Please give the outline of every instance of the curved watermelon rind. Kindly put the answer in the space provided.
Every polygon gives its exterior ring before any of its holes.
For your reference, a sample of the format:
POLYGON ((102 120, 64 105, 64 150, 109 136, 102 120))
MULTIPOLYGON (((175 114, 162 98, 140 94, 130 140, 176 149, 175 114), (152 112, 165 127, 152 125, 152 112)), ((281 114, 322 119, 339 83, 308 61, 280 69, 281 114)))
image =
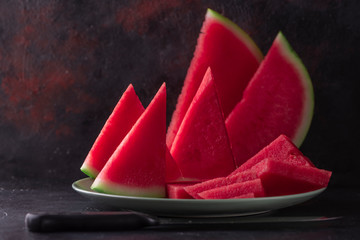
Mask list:
POLYGON ((83 164, 80 169, 83 173, 90 177, 90 178, 95 179, 96 177, 99 173, 100 172, 86 164, 83 164))
POLYGON ((158 186, 148 187, 144 188, 131 186, 131 187, 118 184, 109 182, 110 181, 103 181, 97 177, 91 186, 91 189, 97 192, 102 193, 115 195, 130 196, 157 198, 163 198, 167 195, 166 194, 164 186, 158 186))
POLYGON ((258 61, 260 63, 264 57, 261 51, 251 37, 242 29, 236 24, 229 19, 225 17, 219 13, 209 8, 208 7, 206 15, 206 18, 211 18, 215 19, 231 31, 235 35, 240 39, 242 39, 242 41, 247 47, 255 57, 258 61))
MULTIPOLYGON (((187 72, 184 84, 180 94, 168 128, 167 131, 167 146, 171 148, 171 146, 186 112, 189 106, 198 86, 199 86, 201 81, 200 77, 194 77, 199 68, 206 67, 210 64, 209 59, 199 61, 202 57, 204 53, 208 51, 213 53, 219 51, 218 47, 214 49, 210 48, 205 49, 204 41, 208 42, 207 38, 208 30, 212 28, 213 25, 220 25, 222 29, 226 30, 233 37, 238 40, 239 45, 246 57, 250 57, 251 66, 251 70, 243 67, 244 71, 251 71, 251 74, 244 79, 239 79, 239 81, 249 81, 252 75, 263 59, 263 54, 255 43, 245 31, 243 30, 236 24, 229 19, 223 16, 219 13, 209 8, 208 7, 205 17, 197 42, 194 54, 187 72)), ((239 91, 239 95, 242 95, 244 85, 239 91)), ((210 31, 210 39, 213 33, 210 31)), ((233 55, 238 57, 243 55, 233 55)), ((238 64, 236 60, 234 65, 238 64)), ((206 74, 204 72, 198 75, 206 74)), ((233 103, 235 107, 237 103, 233 103)), ((229 113, 232 109, 228 109, 229 113)), ((217 35, 221 38, 222 35, 217 35)))
POLYGON ((285 37, 284 34, 280 31, 277 36, 275 40, 279 45, 281 47, 282 53, 288 60, 297 70, 302 81, 304 88, 305 96, 305 100, 303 112, 303 117, 298 129, 296 133, 292 138, 293 143, 298 147, 300 147, 304 140, 309 130, 313 116, 314 108, 314 92, 312 82, 309 74, 305 66, 302 61, 298 55, 293 49, 285 37))

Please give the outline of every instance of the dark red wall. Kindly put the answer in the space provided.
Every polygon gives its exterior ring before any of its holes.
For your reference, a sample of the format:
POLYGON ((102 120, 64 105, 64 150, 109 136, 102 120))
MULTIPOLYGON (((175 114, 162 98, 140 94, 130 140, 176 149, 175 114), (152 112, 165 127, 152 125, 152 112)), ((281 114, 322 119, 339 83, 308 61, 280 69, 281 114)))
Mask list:
POLYGON ((91 1, 19 0, 0 2, 0 178, 34 178, 69 183, 84 176, 78 169, 106 119, 129 83, 133 84, 145 107, 163 82, 167 82, 168 112, 169 119, 174 107, 193 52, 206 9, 210 7, 236 22, 254 39, 265 54, 278 31, 282 31, 307 67, 314 84, 316 105, 313 123, 308 136, 301 149, 318 166, 335 172, 331 184, 345 185, 359 182, 359 175, 355 173, 360 166, 356 153, 359 143, 359 98, 357 94, 359 90, 360 20, 360 7, 358 1, 282 1, 251 0, 239 1, 160 0, 152 1, 143 0, 123 1, 91 1))

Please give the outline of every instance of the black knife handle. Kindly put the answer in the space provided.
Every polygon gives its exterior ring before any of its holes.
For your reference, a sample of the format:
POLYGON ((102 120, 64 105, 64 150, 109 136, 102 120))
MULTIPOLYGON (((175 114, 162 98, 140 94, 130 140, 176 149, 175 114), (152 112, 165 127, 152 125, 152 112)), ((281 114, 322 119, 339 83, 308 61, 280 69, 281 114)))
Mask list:
POLYGON ((155 226, 159 224, 159 220, 155 217, 142 213, 128 211, 130 212, 94 212, 72 213, 28 213, 25 217, 25 223, 29 231, 36 232, 45 232, 68 231, 110 231, 131 230, 145 228, 143 227, 155 226))

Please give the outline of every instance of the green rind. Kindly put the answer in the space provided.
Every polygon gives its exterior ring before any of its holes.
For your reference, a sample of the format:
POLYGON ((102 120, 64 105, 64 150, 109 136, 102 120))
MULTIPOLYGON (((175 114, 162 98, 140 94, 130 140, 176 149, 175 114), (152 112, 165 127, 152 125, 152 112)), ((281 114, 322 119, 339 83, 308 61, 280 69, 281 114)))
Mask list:
POLYGON ((98 171, 94 169, 87 165, 83 164, 80 169, 81 171, 91 178, 95 179, 96 177, 99 173, 98 171))
POLYGON ((305 105, 304 114, 301 124, 292 140, 297 147, 300 147, 304 140, 309 130, 313 116, 314 108, 314 92, 312 82, 309 74, 305 66, 298 55, 293 49, 285 37, 282 32, 279 32, 275 40, 278 43, 282 50, 282 54, 291 62, 293 66, 297 69, 302 81, 305 88, 305 93, 307 94, 306 99, 305 105))
POLYGON ((230 20, 219 13, 209 8, 208 7, 206 15, 206 18, 211 18, 215 19, 223 25, 233 33, 240 39, 242 40, 242 41, 253 54, 259 62, 261 62, 263 58, 263 54, 262 53, 251 37, 242 29, 236 24, 230 20))
POLYGON ((147 188, 125 186, 107 181, 103 181, 97 178, 93 183, 91 186, 91 189, 97 192, 109 194, 119 195, 130 196, 145 197, 158 198, 162 198, 166 196, 165 187, 163 186, 145 187, 147 188))

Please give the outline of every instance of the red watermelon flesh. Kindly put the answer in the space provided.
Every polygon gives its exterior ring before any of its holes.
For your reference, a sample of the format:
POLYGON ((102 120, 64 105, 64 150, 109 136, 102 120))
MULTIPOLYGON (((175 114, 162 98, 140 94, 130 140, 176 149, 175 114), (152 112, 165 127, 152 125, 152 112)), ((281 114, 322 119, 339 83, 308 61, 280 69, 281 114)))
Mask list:
POLYGON ((257 173, 262 182, 267 196, 276 196, 294 194, 302 193, 319 189, 327 186, 331 176, 331 172, 313 167, 305 166, 301 166, 295 165, 284 161, 279 161, 272 159, 265 159, 257 164, 251 169, 257 173))
POLYGON ((106 122, 81 167, 81 170, 91 178, 95 178, 101 170, 122 140, 130 130, 135 122, 143 112, 144 108, 134 90, 133 86, 130 84, 122 96, 109 117, 106 122))
POLYGON ((199 193, 199 196, 204 199, 226 199, 236 197, 245 194, 253 193, 255 197, 261 197, 265 196, 264 188, 260 179, 256 179, 248 181, 247 181, 224 186, 212 189, 199 193))
POLYGON ((116 194, 133 196, 152 197, 165 197, 166 193, 165 181, 166 155, 166 91, 164 83, 159 90, 147 108, 121 143, 117 148, 95 180, 91 188, 96 191, 112 194, 116 194))
POLYGON ((189 183, 177 183, 167 184, 167 196, 168 198, 177 199, 193 199, 193 197, 188 194, 184 189, 184 187, 190 186, 196 183, 187 182, 189 183))
POLYGON ((194 198, 197 199, 201 199, 201 198, 198 194, 205 191, 216 188, 231 184, 243 182, 256 179, 258 175, 254 171, 249 169, 249 170, 240 173, 227 177, 222 177, 213 179, 196 184, 189 186, 188 186, 184 188, 186 192, 194 198))
POLYGON ((178 182, 186 180, 183 177, 181 172, 177 164, 171 155, 171 154, 168 148, 166 146, 166 183, 178 182))
POLYGON ((242 97, 242 93, 246 86, 258 67, 263 57, 261 52, 251 38, 241 29, 237 25, 213 10, 208 9, 199 36, 193 58, 187 73, 182 90, 180 95, 167 132, 167 144, 170 148, 188 109, 200 85, 207 68, 211 67, 219 93, 220 100, 225 117, 229 114, 236 104, 242 97))
POLYGON ((219 102, 210 68, 208 69, 188 111, 185 116, 170 151, 180 170, 184 178, 193 181, 200 181, 225 176, 232 172, 235 168, 234 162, 227 134, 223 116, 219 102))
POLYGON ((313 89, 311 81, 307 71, 301 61, 291 48, 289 44, 282 33, 279 33, 273 43, 269 51, 246 88, 244 92, 242 100, 238 103, 226 120, 226 124, 233 150, 235 160, 239 166, 281 134, 285 134, 294 142, 296 146, 300 146, 308 131, 312 119, 314 103, 313 89))
POLYGON ((254 198, 255 196, 255 194, 253 193, 246 193, 248 194, 244 194, 230 198, 230 199, 234 199, 247 198, 254 198))
POLYGON ((273 158, 280 161, 290 161, 299 165, 314 166, 312 162, 302 154, 300 150, 296 147, 288 137, 282 134, 279 136, 269 144, 235 170, 231 175, 234 175, 241 172, 249 169, 264 159, 269 158, 273 158))

